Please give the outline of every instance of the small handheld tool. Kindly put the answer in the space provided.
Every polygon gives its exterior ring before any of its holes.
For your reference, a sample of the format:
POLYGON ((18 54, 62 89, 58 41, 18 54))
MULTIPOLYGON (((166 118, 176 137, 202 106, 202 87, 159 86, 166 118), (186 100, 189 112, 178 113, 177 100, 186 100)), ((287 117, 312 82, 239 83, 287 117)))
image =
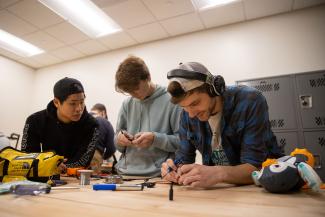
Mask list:
POLYGON ((93 186, 93 190, 105 190, 118 191, 120 190, 125 191, 142 191, 144 187, 143 185, 139 184, 94 184, 93 186))
POLYGON ((167 173, 161 177, 162 179, 168 174, 173 171, 177 172, 178 168, 179 168, 183 165, 183 161, 180 159, 176 160, 174 160, 174 166, 175 164, 177 168, 176 169, 175 171, 172 167, 168 166, 167 173))
POLYGON ((134 136, 130 134, 125 130, 121 130, 121 132, 129 141, 133 141, 134 140, 134 136))
POLYGON ((10 190, 11 192, 17 195, 37 195, 41 193, 50 193, 51 189, 52 188, 48 185, 44 184, 45 185, 27 184, 19 184, 11 187, 10 190))

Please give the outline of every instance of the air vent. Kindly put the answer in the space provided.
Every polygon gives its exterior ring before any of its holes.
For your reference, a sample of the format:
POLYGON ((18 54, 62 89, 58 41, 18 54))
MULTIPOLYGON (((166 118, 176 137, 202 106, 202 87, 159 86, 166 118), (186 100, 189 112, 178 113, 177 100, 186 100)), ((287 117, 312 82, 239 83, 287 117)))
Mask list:
POLYGON ((315 121, 316 125, 321 126, 325 126, 325 117, 315 117, 315 121))
POLYGON ((280 140, 279 138, 278 145, 281 147, 285 147, 287 143, 285 138, 281 138, 280 140))
POLYGON ((278 91, 280 88, 280 84, 278 83, 276 83, 272 86, 274 86, 274 91, 278 91))
POLYGON ((253 87, 262 92, 268 92, 275 91, 279 91, 280 87, 280 84, 279 83, 267 84, 265 83, 267 82, 260 82, 260 84, 258 85, 254 85, 253 87))
POLYGON ((325 74, 323 75, 324 77, 322 77, 314 79, 311 79, 310 78, 309 83, 312 88, 325 87, 325 74))
POLYGON ((323 137, 319 137, 318 140, 318 142, 321 147, 325 147, 325 138, 323 137))
POLYGON ((271 129, 272 128, 283 128, 285 125, 284 119, 274 119, 270 120, 271 129))

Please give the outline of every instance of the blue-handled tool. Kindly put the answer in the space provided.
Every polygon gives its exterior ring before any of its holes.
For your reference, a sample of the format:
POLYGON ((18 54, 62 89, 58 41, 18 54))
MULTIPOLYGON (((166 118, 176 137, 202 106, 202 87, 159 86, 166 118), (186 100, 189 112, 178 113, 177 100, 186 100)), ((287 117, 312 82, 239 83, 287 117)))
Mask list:
POLYGON ((139 184, 94 184, 93 186, 93 190, 109 190, 113 191, 117 190, 117 191, 121 190, 126 191, 142 191, 144 187, 143 185, 139 184))

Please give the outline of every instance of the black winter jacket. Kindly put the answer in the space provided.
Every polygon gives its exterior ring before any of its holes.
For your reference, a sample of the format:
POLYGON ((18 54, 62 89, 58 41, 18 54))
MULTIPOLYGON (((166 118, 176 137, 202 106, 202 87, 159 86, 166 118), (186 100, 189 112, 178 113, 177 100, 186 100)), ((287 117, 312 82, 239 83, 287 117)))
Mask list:
POLYGON ((66 167, 88 167, 94 155, 95 148, 98 138, 98 125, 94 117, 91 116, 85 108, 79 121, 66 124, 58 120, 57 115, 57 110, 52 100, 48 105, 46 109, 35 113, 29 116, 26 121, 23 133, 22 143, 21 147, 22 151, 31 152, 41 152, 41 145, 44 152, 45 151, 54 151, 58 154, 67 158, 66 167))

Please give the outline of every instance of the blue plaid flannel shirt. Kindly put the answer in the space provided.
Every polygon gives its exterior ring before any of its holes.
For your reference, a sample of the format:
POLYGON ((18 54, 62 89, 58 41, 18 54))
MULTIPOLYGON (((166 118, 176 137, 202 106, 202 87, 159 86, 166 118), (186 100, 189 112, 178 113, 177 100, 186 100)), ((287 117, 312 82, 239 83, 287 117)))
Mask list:
MULTIPOLYGON (((277 158, 284 155, 283 151, 277 144, 276 138, 273 133, 269 122, 268 107, 265 97, 257 90, 253 88, 245 86, 228 86, 223 95, 224 100, 223 111, 223 116, 221 120, 221 129, 222 145, 230 165, 237 165, 247 163, 259 168, 266 158, 277 158)), ((187 112, 183 110, 181 116, 179 133, 180 139, 180 146, 176 153, 176 160, 180 160, 185 164, 194 163, 197 149, 202 155, 202 160, 204 165, 213 165, 211 160, 212 150, 211 144, 212 134, 208 121, 201 121, 197 118, 190 118, 187 112)))

